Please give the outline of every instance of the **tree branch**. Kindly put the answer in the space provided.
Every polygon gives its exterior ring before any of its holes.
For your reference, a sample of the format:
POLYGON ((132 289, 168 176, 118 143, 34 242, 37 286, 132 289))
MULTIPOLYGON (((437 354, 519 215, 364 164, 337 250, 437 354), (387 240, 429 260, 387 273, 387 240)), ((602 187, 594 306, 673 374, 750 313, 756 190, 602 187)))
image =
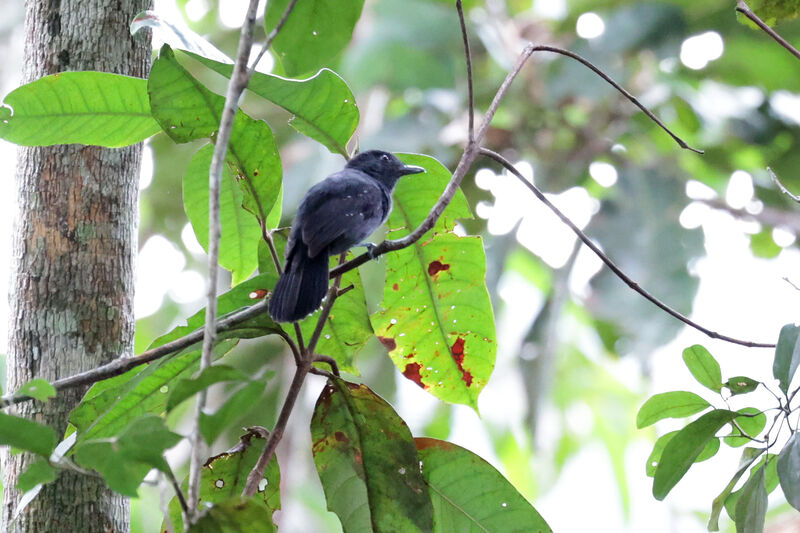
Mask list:
POLYGON ((778 187, 781 192, 788 196, 797 203, 800 203, 800 196, 794 194, 789 191, 783 184, 771 168, 767 166, 767 170, 772 180, 778 187))
MULTIPOLYGON (((134 357, 126 358, 118 358, 102 366, 64 378, 55 381, 50 384, 58 391, 84 386, 120 375, 136 367, 179 352, 203 340, 204 330, 198 329, 190 334, 152 349, 146 351, 134 357)), ((241 323, 266 313, 268 309, 268 301, 264 300, 250 307, 229 316, 217 322, 217 332, 224 332, 235 328, 241 323)), ((16 404, 32 400, 34 398, 27 396, 19 396, 15 394, 2 397, 0 401, 0 407, 4 408, 16 404)))
POLYGON ((670 307, 642 288, 622 271, 613 261, 592 242, 590 238, 553 204, 549 200, 537 187, 530 182, 507 160, 502 156, 488 149, 481 148, 480 153, 494 160, 499 163, 520 180, 543 203, 570 228, 585 245, 591 249, 612 272, 627 285, 636 292, 668 314, 712 338, 750 347, 774 348, 776 344, 759 343, 741 340, 717 333, 702 326, 670 307))
POLYGON ((468 143, 474 142, 474 94, 473 83, 472 64, 468 34, 463 11, 462 0, 457 0, 456 4, 461 30, 464 49, 467 74, 468 92, 468 143))
POLYGON ((479 153, 479 147, 504 96, 526 62, 534 52, 545 51, 563 55, 579 62, 594 72, 618 91, 641 110, 662 129, 673 138, 680 147, 700 154, 704 152, 690 146, 675 134, 637 99, 592 63, 575 53, 556 47, 543 45, 537 46, 529 44, 519 56, 514 66, 499 88, 485 115, 473 141, 468 143, 454 172, 450 181, 437 202, 432 208, 425 220, 413 231, 401 239, 384 241, 372 249, 370 253, 364 253, 331 270, 330 276, 334 277, 358 267, 370 260, 386 253, 404 248, 413 244, 432 228, 455 194, 464 176, 479 153))
POLYGON ((742 14, 754 23, 777 42, 798 59, 800 59, 800 52, 793 46, 758 17, 743 0, 737 0, 737 4, 736 11, 742 14))

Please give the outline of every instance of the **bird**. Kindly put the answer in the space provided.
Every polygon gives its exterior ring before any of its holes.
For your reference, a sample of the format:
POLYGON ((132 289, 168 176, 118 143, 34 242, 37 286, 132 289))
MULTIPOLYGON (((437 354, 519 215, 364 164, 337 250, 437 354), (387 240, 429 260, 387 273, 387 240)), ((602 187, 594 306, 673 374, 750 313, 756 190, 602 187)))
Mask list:
POLYGON ((349 160, 343 170, 332 174, 309 189, 301 202, 291 228, 285 252, 285 267, 274 288, 269 306, 269 314, 275 322, 296 322, 319 308, 328 288, 330 256, 340 254, 357 245, 365 245, 371 254, 372 245, 361 242, 386 221, 392 208, 392 193, 398 180, 403 176, 425 172, 424 168, 405 164, 390 152, 371 150, 360 153, 349 160))

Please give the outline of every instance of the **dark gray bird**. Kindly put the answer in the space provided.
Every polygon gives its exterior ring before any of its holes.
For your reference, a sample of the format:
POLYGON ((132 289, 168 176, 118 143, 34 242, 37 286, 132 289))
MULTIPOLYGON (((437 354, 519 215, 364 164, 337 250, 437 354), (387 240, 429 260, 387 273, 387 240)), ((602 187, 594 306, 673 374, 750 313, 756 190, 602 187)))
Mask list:
POLYGON ((425 172, 423 168, 404 164, 391 153, 375 150, 360 153, 349 161, 343 170, 333 174, 311 188, 302 200, 292 227, 286 249, 285 268, 276 285, 271 298, 269 312, 275 322, 291 322, 299 320, 318 308, 328 289, 329 271, 329 256, 339 254, 360 243, 378 228, 387 219, 392 207, 392 192, 399 178, 405 175, 425 172))

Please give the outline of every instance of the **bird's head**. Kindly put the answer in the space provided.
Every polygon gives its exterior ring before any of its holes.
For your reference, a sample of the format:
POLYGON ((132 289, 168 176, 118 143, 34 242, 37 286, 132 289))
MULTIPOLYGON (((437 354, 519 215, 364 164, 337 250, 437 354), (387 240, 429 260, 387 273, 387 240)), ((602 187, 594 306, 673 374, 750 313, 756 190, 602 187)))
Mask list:
POLYGON ((420 173, 425 172, 424 168, 411 165, 406 165, 391 153, 378 150, 370 150, 361 153, 354 157, 347 163, 346 168, 359 170, 390 187, 393 187, 398 179, 405 175, 420 173))

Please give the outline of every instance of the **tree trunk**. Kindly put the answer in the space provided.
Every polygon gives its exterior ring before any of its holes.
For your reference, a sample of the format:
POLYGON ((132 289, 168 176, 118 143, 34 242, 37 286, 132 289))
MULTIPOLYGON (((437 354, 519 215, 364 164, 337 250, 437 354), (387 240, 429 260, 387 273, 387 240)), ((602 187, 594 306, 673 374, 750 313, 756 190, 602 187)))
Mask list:
MULTIPOLYGON (((98 366, 114 358, 132 355, 134 335, 133 296, 137 230, 137 200, 141 145, 116 150, 78 145, 20 149, 16 179, 18 212, 13 237, 7 389, 12 391, 34 377, 52 380, 98 366)), ((128 27, 135 14, 149 7, 150 0, 27 0, 25 28, 26 38, 23 83, 60 71, 95 70, 145 77, 149 70, 151 54, 149 32, 131 36, 128 27)), ((31 459, 27 454, 13 456, 3 451, 3 522, 8 532, 116 532, 129 530, 127 500, 109 491, 100 479, 63 471, 55 482, 45 486, 36 498, 13 520, 21 494, 13 487, 31 459)), ((19 405, 17 413, 49 424, 61 435, 67 427, 68 414, 86 391, 72 389, 45 404, 34 402, 19 405)))

